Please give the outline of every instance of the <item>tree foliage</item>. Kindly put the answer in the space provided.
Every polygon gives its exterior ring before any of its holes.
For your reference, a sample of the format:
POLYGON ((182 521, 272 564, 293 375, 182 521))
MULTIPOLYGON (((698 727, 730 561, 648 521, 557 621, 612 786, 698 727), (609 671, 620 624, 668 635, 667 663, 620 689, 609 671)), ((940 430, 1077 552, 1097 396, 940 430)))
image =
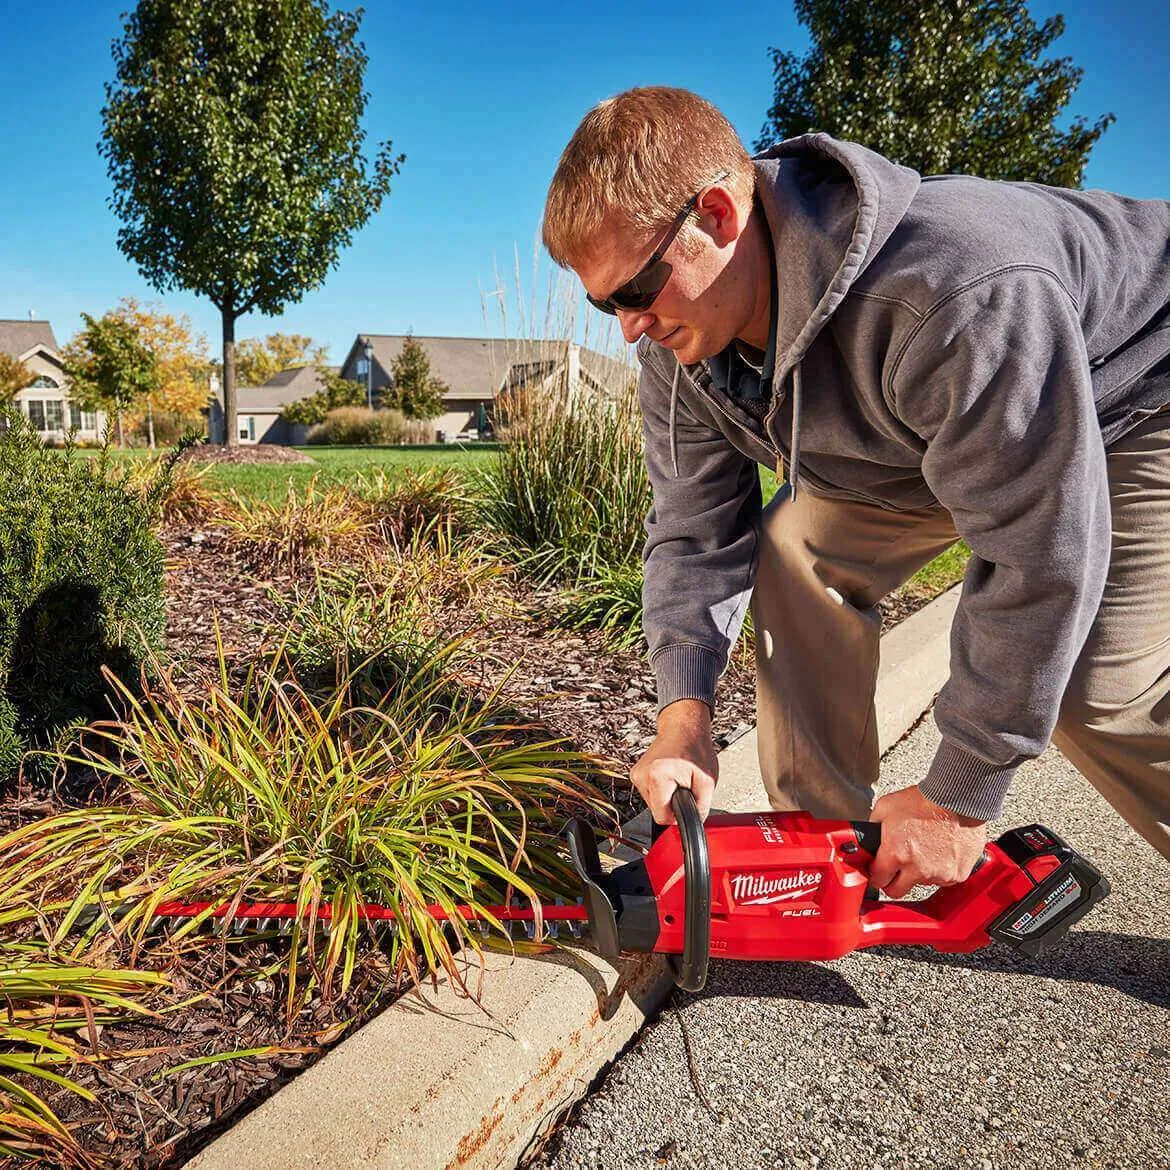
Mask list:
POLYGON ((432 375, 429 357, 424 347, 412 334, 408 334, 399 353, 392 362, 390 372, 391 384, 380 393, 383 406, 401 410, 409 419, 432 419, 443 413, 442 399, 450 390, 446 384, 432 375))
POLYGON ((794 0, 797 17, 810 32, 812 47, 804 59, 782 49, 770 48, 774 69, 774 101, 755 147, 760 151, 779 139, 816 129, 859 142, 925 174, 966 173, 993 179, 1026 180, 1079 188, 1091 149, 1115 118, 1108 113, 1091 125, 1078 117, 1063 131, 1056 124, 1084 74, 1068 56, 1044 60, 1044 52, 1064 32, 1064 18, 1056 14, 1037 27, 1024 0, 794 0))
POLYGON ((119 445, 124 445, 123 415, 127 408, 143 401, 158 390, 160 383, 159 363, 155 355, 144 343, 137 327, 115 312, 108 312, 98 320, 86 313, 81 314, 85 328, 72 339, 62 352, 64 373, 70 379, 70 398, 84 409, 113 411, 116 419, 119 445))
POLYGON ((8 353, 0 352, 0 404, 12 400, 19 391, 27 387, 34 381, 35 375, 20 359, 8 353))
POLYGON ((281 416, 286 422, 296 425, 316 425, 324 422, 329 412, 342 407, 360 407, 366 404, 366 388, 360 383, 343 378, 333 371, 318 367, 318 373, 323 388, 316 393, 286 405, 281 412, 281 416))
POLYGON ((113 187, 110 204, 121 221, 118 245, 154 288, 184 288, 210 299, 220 310, 223 326, 223 377, 227 443, 237 442, 234 328, 237 317, 252 310, 275 316, 323 281, 354 234, 380 206, 404 157, 393 155, 389 141, 380 145, 370 167, 363 158, 366 54, 357 37, 361 13, 331 12, 325 0, 139 0, 113 48, 117 80, 107 86, 101 146, 113 187))
POLYGON ((325 346, 315 345, 310 337, 298 334, 286 334, 277 332, 262 338, 245 338, 238 344, 236 372, 238 384, 244 386, 260 386, 275 374, 289 368, 313 365, 320 367, 327 363, 328 355, 325 346))
POLYGON ((154 356, 158 364, 159 386, 146 400, 153 411, 179 415, 194 415, 206 406, 209 399, 212 368, 206 336, 194 333, 187 314, 168 313, 160 303, 142 304, 132 297, 123 297, 113 314, 134 326, 142 343, 154 356))

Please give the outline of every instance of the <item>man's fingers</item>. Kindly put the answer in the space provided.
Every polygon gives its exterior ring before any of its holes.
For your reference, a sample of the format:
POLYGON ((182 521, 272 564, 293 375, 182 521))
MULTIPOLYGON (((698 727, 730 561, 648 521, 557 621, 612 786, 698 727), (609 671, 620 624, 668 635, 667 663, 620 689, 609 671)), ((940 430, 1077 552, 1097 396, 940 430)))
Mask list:
POLYGON ((916 876, 911 872, 904 870, 899 870, 889 884, 881 887, 889 898, 896 900, 901 898, 908 894, 918 882, 916 876))
POLYGON ((692 773, 689 786, 694 794, 700 817, 704 822, 710 813, 715 787, 715 779, 705 772, 695 767, 692 773))
POLYGON ((870 868, 870 884, 885 891, 888 885, 894 880, 900 868, 900 862, 895 858, 891 849, 883 844, 879 848, 875 858, 870 868))

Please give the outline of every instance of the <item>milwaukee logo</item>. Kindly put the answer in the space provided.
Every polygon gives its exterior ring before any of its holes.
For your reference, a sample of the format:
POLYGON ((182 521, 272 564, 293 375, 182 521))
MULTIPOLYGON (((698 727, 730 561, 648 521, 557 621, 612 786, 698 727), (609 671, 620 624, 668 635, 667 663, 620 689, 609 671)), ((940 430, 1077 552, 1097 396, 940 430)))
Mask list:
POLYGON ((822 876, 819 871, 806 871, 802 869, 796 872, 773 877, 756 874, 734 874, 731 879, 732 894, 736 902, 742 905, 761 905, 793 900, 814 895, 821 885, 822 876))

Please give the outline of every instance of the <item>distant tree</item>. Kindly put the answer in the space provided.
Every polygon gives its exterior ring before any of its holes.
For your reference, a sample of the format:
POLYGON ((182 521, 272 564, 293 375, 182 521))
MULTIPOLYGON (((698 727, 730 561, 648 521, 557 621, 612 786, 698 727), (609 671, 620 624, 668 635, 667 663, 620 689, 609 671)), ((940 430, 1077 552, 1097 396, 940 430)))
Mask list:
POLYGON ((366 389, 361 383, 342 378, 338 373, 318 367, 318 372, 323 388, 316 393, 288 404, 282 408, 281 417, 290 424, 307 426, 322 423, 329 411, 345 406, 364 406, 366 401, 366 389))
POLYGON ((223 382, 226 444, 237 444, 235 322, 250 310, 273 316, 323 282, 342 249, 380 206, 405 156, 393 156, 389 141, 382 144, 369 171, 363 156, 364 73, 368 58, 357 36, 361 13, 332 12, 322 0, 139 0, 114 48, 117 82, 107 85, 101 149, 114 187, 109 203, 122 222, 118 245, 156 289, 184 288, 209 298, 220 311, 223 331, 223 382))
POLYGON ((272 333, 263 338, 244 338, 237 346, 236 365, 237 384, 241 386, 260 386, 275 374, 286 369, 311 365, 323 366, 329 357, 324 346, 315 345, 310 337, 298 334, 272 333))
POLYGON ((184 314, 176 315, 166 312, 161 304, 140 305, 134 298, 124 297, 113 314, 134 326, 142 343, 154 356, 158 364, 159 386, 132 409, 132 413, 140 410, 146 426, 149 445, 155 447, 155 414, 167 414, 175 418, 196 416, 208 404, 211 367, 206 336, 193 333, 189 318, 184 314))
POLYGON ((770 48, 774 69, 774 101, 755 147, 761 151, 775 141, 816 129, 859 142, 924 174, 965 173, 992 179, 1026 180, 1079 188, 1091 149, 1115 118, 1108 113, 1091 125, 1077 117, 1064 131, 1055 125, 1084 75, 1069 57, 1041 60, 1045 51, 1064 32, 1064 17, 1055 14, 1037 28, 1023 0, 795 0, 795 14, 811 35, 811 51, 801 60, 792 52, 770 48))
POLYGON ((409 333, 399 353, 391 362, 390 385, 381 392, 382 406, 401 410, 409 419, 432 419, 443 413, 442 399, 450 390, 446 384, 432 375, 429 357, 423 345, 409 333))
POLYGON ((29 368, 17 357, 0 351, 0 403, 11 401, 19 391, 29 386, 34 380, 35 376, 29 368))
POLYGON ((111 411, 115 414, 118 444, 125 446, 123 415, 127 408, 143 401, 158 390, 160 383, 159 363, 154 354, 143 342, 138 327, 111 311, 98 320, 85 313, 81 315, 86 327, 72 339, 62 352, 64 372, 70 381, 70 398, 84 409, 111 411))

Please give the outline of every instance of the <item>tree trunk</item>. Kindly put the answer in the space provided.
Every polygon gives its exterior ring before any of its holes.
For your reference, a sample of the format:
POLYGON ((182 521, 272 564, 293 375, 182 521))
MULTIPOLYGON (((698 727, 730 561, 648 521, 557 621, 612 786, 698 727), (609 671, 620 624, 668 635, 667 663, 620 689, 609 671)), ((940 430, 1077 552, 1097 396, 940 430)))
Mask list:
POLYGON ((118 446, 124 449, 125 443, 122 409, 119 403, 115 403, 115 410, 116 428, 118 439, 118 446))
POLYGON ((153 411, 151 403, 148 401, 146 405, 147 414, 146 415, 149 448, 153 450, 156 446, 153 422, 153 411))
POLYGON ((223 397, 225 434, 223 443, 228 447, 238 446, 238 427, 236 381, 236 358, 234 328, 235 324, 235 312, 230 303, 226 302, 222 311, 223 357, 223 397))

